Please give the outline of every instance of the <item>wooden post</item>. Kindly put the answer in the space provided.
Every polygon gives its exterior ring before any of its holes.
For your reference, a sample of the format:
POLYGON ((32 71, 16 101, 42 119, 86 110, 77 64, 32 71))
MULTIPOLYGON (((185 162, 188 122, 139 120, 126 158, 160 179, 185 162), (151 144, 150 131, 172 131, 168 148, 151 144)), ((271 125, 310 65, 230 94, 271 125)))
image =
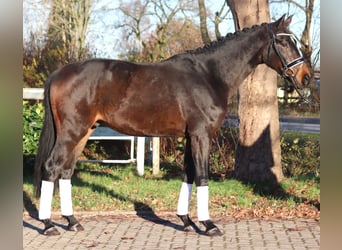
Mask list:
POLYGON ((160 167, 160 138, 158 137, 153 137, 152 140, 152 158, 153 164, 152 162, 153 168, 153 175, 157 175, 159 173, 160 167))
POLYGON ((144 174, 144 163, 145 145, 145 137, 137 137, 137 171, 139 176, 143 176, 144 174))

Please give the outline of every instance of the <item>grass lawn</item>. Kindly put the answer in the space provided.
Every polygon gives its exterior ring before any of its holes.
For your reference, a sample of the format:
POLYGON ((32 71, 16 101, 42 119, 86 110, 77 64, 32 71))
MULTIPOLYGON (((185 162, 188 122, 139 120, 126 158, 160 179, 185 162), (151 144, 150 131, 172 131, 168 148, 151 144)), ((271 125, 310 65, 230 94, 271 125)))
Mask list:
MULTIPOLYGON (((135 165, 105 165, 78 163, 72 181, 74 211, 125 211, 152 210, 156 212, 170 211, 176 213, 176 209, 179 191, 181 184, 180 169, 162 169, 158 176, 152 176, 151 169, 145 167, 145 177, 140 177, 136 175, 135 165)), ((320 179, 315 177, 307 178, 297 178, 286 178, 276 187, 246 184, 234 179, 229 179, 218 181, 210 180, 209 184, 210 194, 210 211, 212 216, 233 216, 239 218, 263 217, 288 218, 301 217, 320 218, 320 179)), ((25 175, 23 187, 24 195, 24 206, 39 207, 39 200, 33 197, 32 175, 25 175)), ((194 187, 191 205, 191 214, 196 217, 196 190, 194 187)), ((59 196, 57 192, 53 200, 53 211, 59 211, 59 196)))

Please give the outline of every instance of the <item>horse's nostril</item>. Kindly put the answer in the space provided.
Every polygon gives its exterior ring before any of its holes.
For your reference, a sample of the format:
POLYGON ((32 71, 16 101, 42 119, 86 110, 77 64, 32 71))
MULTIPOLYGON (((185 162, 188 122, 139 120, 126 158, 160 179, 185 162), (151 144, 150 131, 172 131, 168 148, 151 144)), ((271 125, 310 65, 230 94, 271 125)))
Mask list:
POLYGON ((304 84, 302 85, 308 85, 309 84, 310 76, 307 74, 306 74, 303 79, 302 83, 304 84))

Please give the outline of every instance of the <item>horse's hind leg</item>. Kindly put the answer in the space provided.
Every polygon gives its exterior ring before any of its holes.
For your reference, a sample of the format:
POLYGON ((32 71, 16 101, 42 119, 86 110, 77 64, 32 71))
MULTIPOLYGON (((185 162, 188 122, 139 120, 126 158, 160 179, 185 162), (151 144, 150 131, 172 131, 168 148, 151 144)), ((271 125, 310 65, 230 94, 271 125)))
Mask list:
POLYGON ((54 189, 54 185, 57 179, 60 175, 61 171, 66 163, 67 163, 70 156, 68 152, 71 148, 66 143, 62 143, 58 137, 56 143, 51 152, 49 157, 45 163, 44 166, 41 186, 39 212, 39 218, 44 224, 44 229, 43 234, 48 236, 60 234, 51 221, 51 207, 54 189))
POLYGON ((48 159, 45 164, 42 181, 39 212, 39 219, 43 222, 45 226, 43 234, 48 235, 59 235, 58 231, 51 222, 51 206, 55 181, 60 177, 63 180, 59 180, 60 188, 62 214, 66 216, 69 222, 69 229, 73 230, 77 229, 78 231, 82 230, 82 226, 76 226, 78 222, 73 216, 71 197, 71 179, 78 154, 83 150, 84 145, 92 131, 90 129, 85 136, 81 136, 76 137, 75 135, 70 136, 70 134, 61 135, 57 138, 56 143, 48 159), (69 138, 75 138, 72 140, 69 138), (77 138, 83 138, 78 140, 77 138))
POLYGON ((42 180, 41 189, 40 202, 39 209, 39 213, 38 215, 40 220, 44 223, 44 227, 43 234, 49 236, 54 235, 58 235, 60 234, 58 230, 56 229, 51 220, 51 206, 53 195, 54 186, 54 182, 50 181, 42 180))
POLYGON ((78 143, 74 150, 73 157, 67 167, 63 169, 61 175, 61 179, 59 179, 60 198, 61 208, 61 213, 63 217, 67 219, 68 223, 68 231, 83 231, 84 229, 77 219, 73 216, 72 197, 71 187, 72 188, 71 182, 71 178, 73 174, 75 165, 78 157, 81 153, 92 131, 93 130, 89 130, 86 136, 84 136, 82 140, 78 143))

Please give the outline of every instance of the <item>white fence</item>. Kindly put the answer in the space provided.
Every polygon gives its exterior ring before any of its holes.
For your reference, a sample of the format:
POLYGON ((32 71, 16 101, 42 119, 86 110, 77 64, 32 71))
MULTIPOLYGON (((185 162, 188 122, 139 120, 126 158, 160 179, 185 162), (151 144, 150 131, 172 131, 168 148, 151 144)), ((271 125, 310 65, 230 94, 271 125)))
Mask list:
MULTIPOLYGON (((144 175, 144 171, 145 137, 136 137, 132 136, 121 134, 107 127, 98 127, 92 134, 89 139, 90 140, 124 140, 130 141, 130 159, 117 159, 95 160, 79 160, 82 161, 94 162, 109 163, 124 163, 137 162, 137 171, 140 176, 144 175), (137 145, 136 160, 134 157, 134 146, 136 140, 137 145)), ((29 99, 42 100, 44 95, 44 90, 41 88, 23 88, 23 99, 29 99)))

